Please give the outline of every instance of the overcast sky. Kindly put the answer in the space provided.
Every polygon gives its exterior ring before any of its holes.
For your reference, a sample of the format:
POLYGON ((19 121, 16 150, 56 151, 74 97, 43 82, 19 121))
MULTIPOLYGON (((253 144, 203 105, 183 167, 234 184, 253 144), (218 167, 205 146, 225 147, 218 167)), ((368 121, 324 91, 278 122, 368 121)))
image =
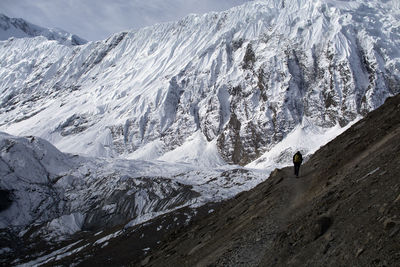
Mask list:
POLYGON ((0 0, 0 12, 10 17, 17 18, 22 18, 36 25, 51 28, 60 28, 77 35, 88 40, 99 40, 104 39, 114 33, 129 29, 135 29, 154 24, 160 22, 173 21, 179 20, 190 13, 202 14, 211 11, 220 11, 225 10, 252 0, 0 0))

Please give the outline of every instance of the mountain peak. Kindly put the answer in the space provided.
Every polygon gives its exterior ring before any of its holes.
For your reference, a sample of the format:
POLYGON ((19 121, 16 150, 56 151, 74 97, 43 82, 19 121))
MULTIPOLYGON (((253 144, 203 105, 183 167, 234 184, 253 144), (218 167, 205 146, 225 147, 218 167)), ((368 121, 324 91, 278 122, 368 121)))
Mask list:
POLYGON ((0 40, 6 40, 13 37, 16 38, 22 38, 42 36, 50 40, 55 40, 62 44, 69 45, 81 45, 87 43, 87 41, 75 35, 60 29, 49 29, 38 26, 28 22, 26 20, 19 18, 11 18, 3 14, 0 14, 0 40))

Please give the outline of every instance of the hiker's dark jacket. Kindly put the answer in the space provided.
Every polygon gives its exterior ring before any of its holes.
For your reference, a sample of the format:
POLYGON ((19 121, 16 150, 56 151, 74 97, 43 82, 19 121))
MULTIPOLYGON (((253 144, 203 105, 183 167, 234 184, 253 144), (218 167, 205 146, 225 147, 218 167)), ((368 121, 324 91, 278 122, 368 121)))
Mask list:
POLYGON ((293 163, 300 163, 301 164, 303 160, 302 157, 301 153, 296 153, 293 157, 293 163), (299 156, 296 162, 296 155, 298 155, 299 156))

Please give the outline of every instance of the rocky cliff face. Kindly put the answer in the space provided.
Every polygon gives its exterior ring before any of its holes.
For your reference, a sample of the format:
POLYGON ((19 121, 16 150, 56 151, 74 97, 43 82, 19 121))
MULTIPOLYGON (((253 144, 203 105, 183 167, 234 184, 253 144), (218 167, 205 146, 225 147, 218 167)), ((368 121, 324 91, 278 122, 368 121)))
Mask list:
POLYGON ((50 43, 42 38, 9 40, 0 43, 1 79, 0 128, 13 134, 37 135, 49 140, 63 151, 85 153, 92 155, 109 156, 142 154, 144 147, 156 147, 151 157, 156 158, 182 145, 193 134, 200 131, 208 141, 214 141, 225 161, 244 165, 257 158, 276 144, 305 119, 317 126, 328 128, 338 124, 342 126, 376 108, 388 97, 400 92, 400 56, 398 50, 400 35, 397 25, 400 12, 391 2, 363 1, 342 2, 301 0, 297 1, 264 1, 254 2, 220 13, 213 13, 202 16, 192 15, 176 23, 162 24, 131 32, 117 34, 106 40, 72 48, 50 43))

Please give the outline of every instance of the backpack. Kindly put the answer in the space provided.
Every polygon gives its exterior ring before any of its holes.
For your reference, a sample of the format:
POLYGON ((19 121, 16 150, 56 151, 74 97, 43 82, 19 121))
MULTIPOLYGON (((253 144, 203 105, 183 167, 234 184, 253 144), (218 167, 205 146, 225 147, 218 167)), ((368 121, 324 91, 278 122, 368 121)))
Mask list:
POLYGON ((302 155, 296 154, 295 153, 294 160, 295 163, 300 163, 302 161, 301 156, 302 155))

